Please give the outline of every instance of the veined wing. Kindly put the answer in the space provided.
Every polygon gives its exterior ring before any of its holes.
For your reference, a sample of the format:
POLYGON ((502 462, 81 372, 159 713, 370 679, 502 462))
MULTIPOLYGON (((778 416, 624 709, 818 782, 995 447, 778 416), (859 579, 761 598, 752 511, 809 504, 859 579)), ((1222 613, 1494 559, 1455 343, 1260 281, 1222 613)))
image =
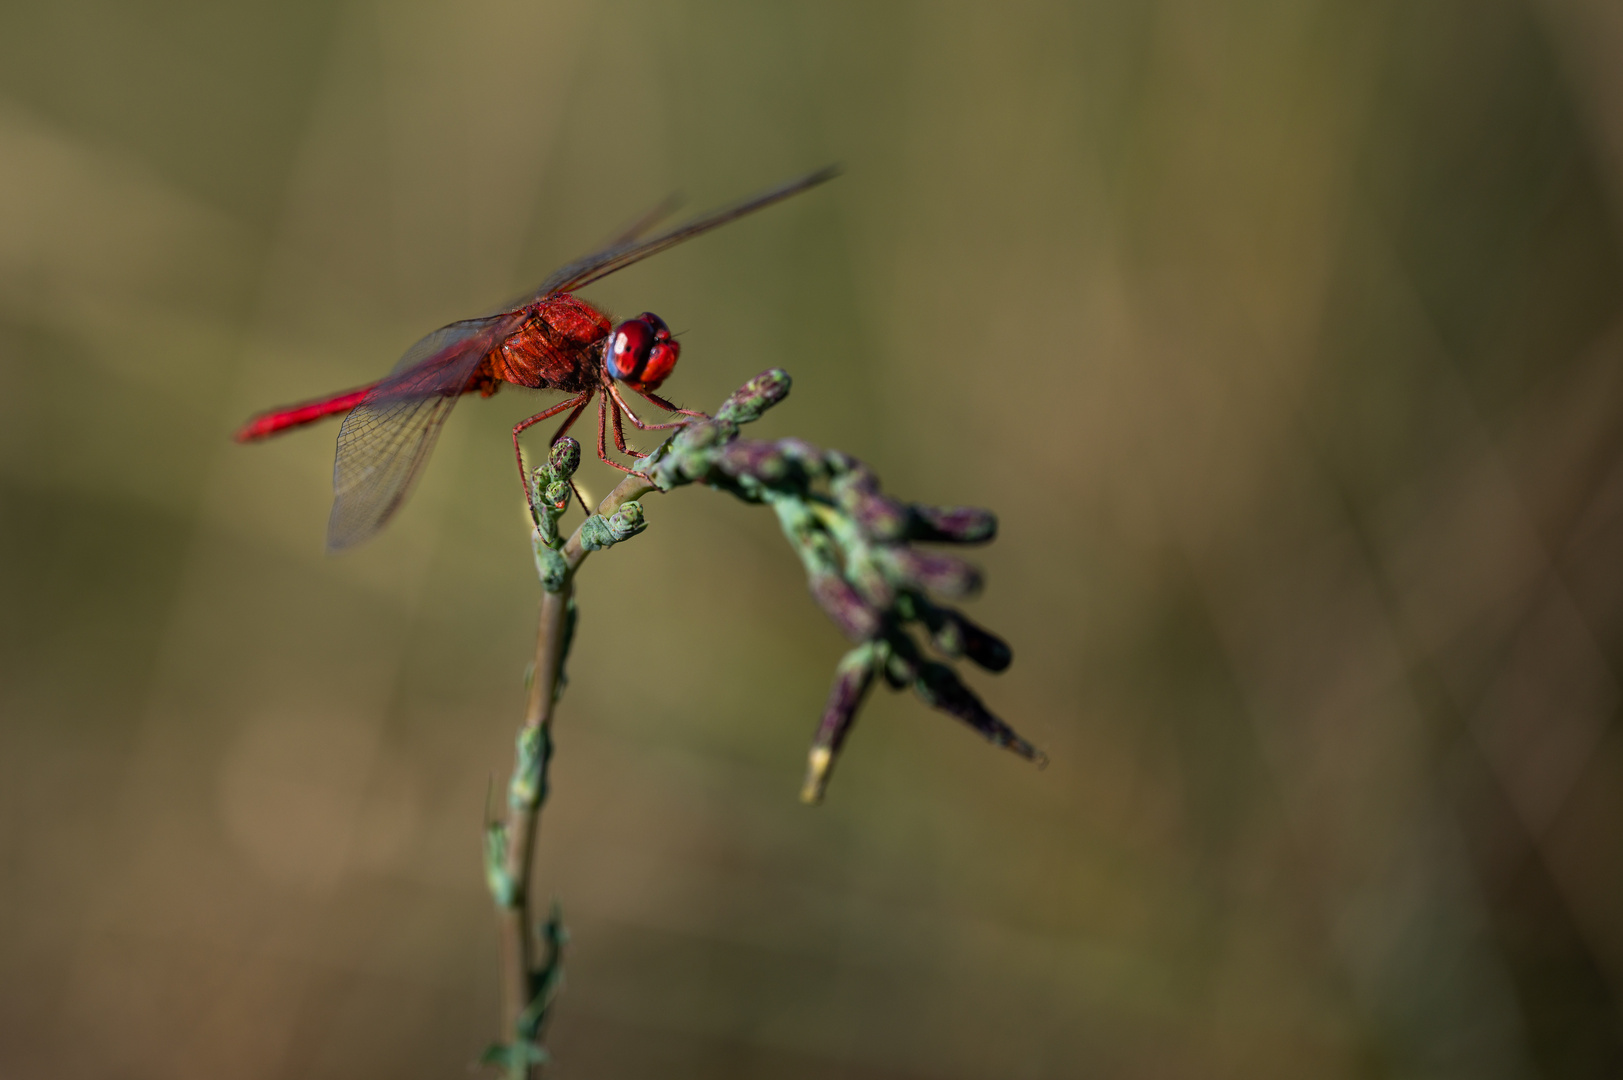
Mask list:
MULTIPOLYGON (((604 250, 616 249, 630 245, 645 233, 674 212, 680 204, 680 197, 673 193, 641 215, 627 224, 615 237, 604 250)), ((532 304, 547 294, 546 292, 531 292, 515 297, 485 313, 485 317, 512 312, 532 304)))
POLYGON ((329 520, 328 551, 342 550, 372 537, 404 502, 456 400, 466 391, 482 359, 523 323, 523 316, 510 313, 451 324, 426 336, 409 349, 388 377, 375 384, 345 418, 338 434, 333 480, 335 498, 329 520))
POLYGON ((546 280, 524 303, 532 303, 550 294, 572 291, 586 286, 616 271, 700 234, 766 207, 831 179, 839 174, 838 166, 830 166, 706 215, 701 216, 646 240, 631 237, 562 267, 546 280))
POLYGON ((470 349, 477 351, 480 358, 500 343, 500 339, 513 331, 522 320, 513 320, 514 311, 510 308, 483 316, 454 322, 426 335, 408 348, 392 368, 389 376, 376 386, 381 388, 412 369, 422 367, 425 385, 433 382, 432 372, 443 368, 470 349))
POLYGON ((672 193, 659 203, 631 222, 610 242, 609 247, 617 247, 633 242, 678 209, 682 200, 678 194, 672 193))

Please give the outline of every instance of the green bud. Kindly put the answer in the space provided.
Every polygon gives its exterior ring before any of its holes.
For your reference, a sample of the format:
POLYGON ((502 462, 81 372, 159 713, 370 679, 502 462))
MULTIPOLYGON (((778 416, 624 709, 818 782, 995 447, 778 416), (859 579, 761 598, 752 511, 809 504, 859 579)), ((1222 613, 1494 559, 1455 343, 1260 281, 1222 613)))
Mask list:
POLYGON ((553 749, 547 728, 537 726, 523 728, 517 740, 515 765, 509 788, 509 804, 516 809, 531 809, 540 805, 545 801, 548 791, 547 769, 553 749))
POLYGON ((606 549, 643 531, 647 526, 642 505, 635 501, 626 502, 608 518, 594 514, 583 523, 580 530, 583 551, 594 551, 606 549))
POLYGON ((781 369, 774 368, 757 375, 727 399, 717 411, 716 419, 741 424, 755 421, 767 410, 787 396, 792 384, 789 374, 781 369))
POLYGON ((513 906, 516 896, 513 880, 505 870, 507 830, 501 822, 491 822, 485 826, 484 864, 487 886, 494 900, 499 907, 507 908, 513 906))
POLYGON ((565 586, 569 574, 568 565, 561 552, 549 543, 543 535, 542 529, 538 526, 533 532, 532 546, 536 570, 545 591, 552 593, 560 592, 565 586))

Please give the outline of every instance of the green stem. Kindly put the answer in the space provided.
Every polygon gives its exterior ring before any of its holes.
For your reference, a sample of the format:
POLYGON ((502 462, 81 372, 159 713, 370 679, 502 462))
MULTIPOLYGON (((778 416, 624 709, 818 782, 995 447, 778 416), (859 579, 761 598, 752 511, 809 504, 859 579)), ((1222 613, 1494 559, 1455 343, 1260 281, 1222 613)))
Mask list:
MULTIPOLYGON (((536 786, 533 798, 509 799, 503 868, 511 886, 508 903, 498 905, 501 938, 503 1030, 508 1041, 517 1038, 520 1021, 530 1004, 532 975, 536 968, 537 946, 530 894, 530 879, 544 789, 536 786)), ((581 529, 577 528, 561 550, 568 570, 560 590, 542 594, 534 667, 520 740, 549 737, 563 676, 569 608, 574 591, 573 577, 589 553, 582 545, 581 529)), ((658 489, 643 476, 629 475, 598 505, 597 514, 606 518, 627 503, 658 489)), ((531 1080, 539 1076, 539 1065, 527 1066, 531 1080)))

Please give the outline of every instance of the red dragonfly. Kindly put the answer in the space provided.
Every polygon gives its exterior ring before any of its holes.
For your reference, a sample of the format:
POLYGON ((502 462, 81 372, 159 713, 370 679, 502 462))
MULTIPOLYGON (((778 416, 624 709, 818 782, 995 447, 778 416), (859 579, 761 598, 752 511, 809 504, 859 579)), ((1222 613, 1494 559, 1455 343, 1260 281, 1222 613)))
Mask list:
POLYGON ((620 383, 667 412, 700 419, 706 414, 680 408, 656 392, 675 367, 680 347, 663 321, 649 311, 615 326, 608 315, 572 292, 665 249, 829 180, 839 171, 830 166, 644 240, 639 238, 662 214, 652 214, 610 246, 558 269, 531 296, 487 315, 449 324, 417 341, 382 380, 326 398, 273 410, 254 417, 235 434, 238 442, 256 441, 339 413, 347 413, 339 430, 333 480, 335 497, 328 528, 328 551, 350 547, 373 536, 404 502, 455 402, 466 393, 494 394, 504 382, 530 388, 562 390, 572 396, 514 426, 512 435, 522 483, 526 480, 519 436, 526 428, 563 412, 569 413, 552 440, 560 438, 597 396, 598 402, 598 454, 606 462, 627 474, 636 471, 611 459, 606 446, 610 420, 616 449, 634 457, 644 456, 626 447, 620 413, 641 430, 666 430, 691 422, 645 423, 620 394, 620 383))

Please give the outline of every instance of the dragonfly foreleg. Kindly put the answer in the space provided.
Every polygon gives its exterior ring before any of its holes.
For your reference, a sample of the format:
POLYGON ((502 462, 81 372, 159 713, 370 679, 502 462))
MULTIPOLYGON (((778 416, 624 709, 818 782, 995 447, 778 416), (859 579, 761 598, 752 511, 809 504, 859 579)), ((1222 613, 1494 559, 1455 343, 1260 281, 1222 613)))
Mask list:
POLYGON ((646 455, 628 447, 625 440, 621 418, 621 405, 616 401, 610 403, 608 407, 611 420, 615 446, 622 453, 635 457, 645 457, 646 455))
MULTIPOLYGON (((618 406, 623 409, 633 425, 641 430, 663 430, 684 427, 689 421, 677 421, 659 424, 652 424, 642 421, 635 413, 620 394, 617 386, 611 382, 609 390, 618 406)), ((668 411, 678 411, 673 406, 661 405, 668 411)), ((704 414, 691 414, 699 417, 704 414)))
POLYGON ((698 419, 708 420, 712 418, 707 414, 702 412, 684 409, 650 391, 638 389, 637 392, 646 399, 666 411, 698 419))
MULTIPOLYGON (((627 474, 637 475, 636 471, 615 461, 609 456, 607 444, 607 433, 608 425, 607 410, 615 405, 605 396, 599 398, 598 419, 598 452, 602 461, 627 474)), ((619 432, 618 416, 616 413, 615 422, 617 440, 623 448, 623 436, 619 432)))

